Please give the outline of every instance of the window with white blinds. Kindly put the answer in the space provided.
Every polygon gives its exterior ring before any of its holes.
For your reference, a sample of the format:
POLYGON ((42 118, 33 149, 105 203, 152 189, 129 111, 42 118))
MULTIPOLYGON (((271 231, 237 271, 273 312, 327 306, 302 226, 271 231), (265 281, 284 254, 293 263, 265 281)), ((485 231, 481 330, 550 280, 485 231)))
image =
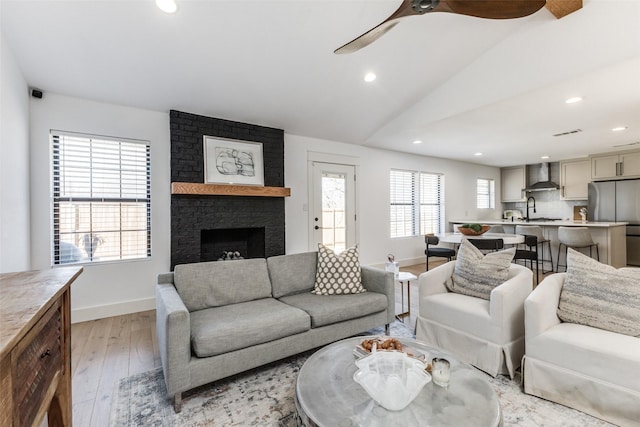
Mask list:
POLYGON ((412 171, 396 170, 390 170, 390 234, 392 238, 407 237, 432 233, 440 233, 443 215, 443 175, 412 171))
POLYGON ((487 179, 477 178, 477 208, 482 209, 491 209, 495 208, 495 184, 493 179, 487 179))
POLYGON ((117 139, 51 131, 52 152, 53 232, 53 265, 76 263, 88 263, 146 258, 151 256, 150 144, 144 141, 117 139))

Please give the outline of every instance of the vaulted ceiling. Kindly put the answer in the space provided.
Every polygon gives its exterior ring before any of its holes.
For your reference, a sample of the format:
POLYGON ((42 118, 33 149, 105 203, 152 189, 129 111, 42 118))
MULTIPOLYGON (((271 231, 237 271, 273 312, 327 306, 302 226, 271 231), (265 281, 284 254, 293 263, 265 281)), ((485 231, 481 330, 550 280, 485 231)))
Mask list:
POLYGON ((529 17, 506 20, 490 20, 446 13, 435 13, 407 18, 376 42, 352 54, 336 55, 332 51, 386 19, 399 6, 400 0, 282 0, 178 0, 178 12, 170 16, 157 9, 153 0, 108 0, 46 1, 0 0, 1 33, 13 51, 29 85, 49 92, 160 111, 177 110, 280 128, 292 134, 499 166, 539 162, 543 154, 553 161, 640 145, 640 0, 585 0, 583 8, 558 20, 545 7, 529 17), (363 74, 372 71, 378 76, 374 82, 364 83, 363 74), (581 103, 565 104, 565 98, 583 96, 581 103), (552 136, 578 129, 582 131, 563 136, 552 136), (628 127, 622 132, 611 132, 617 126, 628 127))

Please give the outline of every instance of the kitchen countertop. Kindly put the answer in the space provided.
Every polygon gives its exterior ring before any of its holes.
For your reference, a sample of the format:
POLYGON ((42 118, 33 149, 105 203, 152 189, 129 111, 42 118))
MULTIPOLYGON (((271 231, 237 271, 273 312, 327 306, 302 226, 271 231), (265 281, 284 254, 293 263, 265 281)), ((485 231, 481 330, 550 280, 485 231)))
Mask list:
POLYGON ((626 222, 587 222, 568 220, 551 220, 537 221, 534 219, 528 222, 521 220, 517 220, 513 221, 500 219, 495 220, 479 220, 475 219, 471 220, 467 219, 468 220, 455 220, 450 222, 457 224, 472 223, 476 223, 490 225, 532 225, 556 227, 563 226, 576 226, 599 227, 605 228, 625 226, 629 223, 626 222))

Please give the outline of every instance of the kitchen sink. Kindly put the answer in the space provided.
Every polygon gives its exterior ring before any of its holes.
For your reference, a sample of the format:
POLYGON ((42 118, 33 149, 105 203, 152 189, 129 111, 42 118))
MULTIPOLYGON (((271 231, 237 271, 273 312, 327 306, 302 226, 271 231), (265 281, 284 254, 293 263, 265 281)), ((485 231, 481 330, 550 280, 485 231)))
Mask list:
POLYGON ((552 218, 544 217, 541 217, 537 218, 530 218, 529 221, 547 222, 552 221, 559 221, 562 219, 560 218, 552 218))

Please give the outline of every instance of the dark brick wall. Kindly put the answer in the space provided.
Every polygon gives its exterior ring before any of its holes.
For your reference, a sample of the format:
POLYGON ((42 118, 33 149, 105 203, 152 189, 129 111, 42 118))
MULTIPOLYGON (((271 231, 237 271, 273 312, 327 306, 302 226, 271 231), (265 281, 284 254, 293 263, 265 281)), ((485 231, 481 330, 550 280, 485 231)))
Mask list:
MULTIPOLYGON (((258 197, 171 195, 171 265, 202 261, 200 248, 201 230, 264 227, 265 231, 265 257, 285 254, 285 235, 284 198, 258 197)), ((172 110, 170 114, 171 149, 171 181, 204 183, 203 135, 207 135, 263 143, 263 149, 265 186, 284 186, 284 130, 277 129, 213 118, 172 110)))

